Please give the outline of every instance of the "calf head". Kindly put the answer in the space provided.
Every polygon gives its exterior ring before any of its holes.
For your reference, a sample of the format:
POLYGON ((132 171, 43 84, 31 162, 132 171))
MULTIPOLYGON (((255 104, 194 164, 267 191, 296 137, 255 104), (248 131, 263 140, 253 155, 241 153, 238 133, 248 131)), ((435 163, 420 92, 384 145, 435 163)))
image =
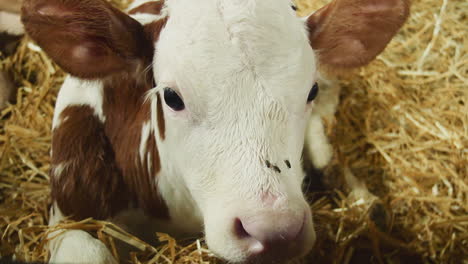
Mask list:
POLYGON ((278 260, 303 255, 313 247, 315 237, 311 212, 301 190, 301 185, 304 175, 301 165, 301 159, 306 123, 314 107, 314 100, 318 94, 318 67, 341 68, 346 69, 365 65, 381 52, 403 23, 409 13, 407 0, 335 0, 304 20, 297 17, 287 1, 224 0, 167 0, 165 6, 168 16, 160 19, 164 23, 143 25, 101 0, 28 0, 23 11, 23 20, 29 33, 56 62, 72 75, 86 79, 97 79, 140 69, 146 65, 152 65, 156 87, 149 91, 149 97, 156 94, 163 114, 150 123, 160 132, 158 139, 162 168, 157 178, 159 190, 171 213, 187 209, 187 215, 199 215, 203 223, 208 245, 217 254, 233 262, 278 260), (183 207, 175 197, 188 197, 193 207, 183 207), (158 129, 158 123, 164 122, 164 130, 158 129))

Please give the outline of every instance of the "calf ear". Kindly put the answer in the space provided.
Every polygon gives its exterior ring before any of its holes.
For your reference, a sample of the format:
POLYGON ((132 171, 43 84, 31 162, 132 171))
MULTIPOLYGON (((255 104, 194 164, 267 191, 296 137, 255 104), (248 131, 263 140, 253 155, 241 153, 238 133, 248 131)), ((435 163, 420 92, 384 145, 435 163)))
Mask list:
POLYGON ((349 68, 362 66, 373 60, 377 55, 383 51, 386 46, 404 23, 409 13, 409 0, 333 0, 332 2, 314 13, 307 20, 307 24, 309 28, 309 36, 312 47, 318 52, 319 60, 322 65, 337 68, 349 68))
POLYGON ((151 47, 151 43, 147 40, 142 25, 127 15, 113 7, 108 3, 102 0, 25 0, 22 10, 22 21, 27 32, 52 59, 68 73, 81 78, 100 78, 115 72, 123 70, 132 65, 135 60, 144 56, 151 47))

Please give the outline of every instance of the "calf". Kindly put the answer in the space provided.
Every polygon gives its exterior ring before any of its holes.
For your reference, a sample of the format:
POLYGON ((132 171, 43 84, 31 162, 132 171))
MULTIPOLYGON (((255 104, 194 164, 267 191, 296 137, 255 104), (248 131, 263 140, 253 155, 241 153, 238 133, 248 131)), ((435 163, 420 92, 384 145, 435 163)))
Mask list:
MULTIPOLYGON (((112 221, 149 240, 155 230, 168 232, 176 236, 204 232, 209 248, 219 256, 233 263, 253 261, 264 262, 279 261, 304 255, 313 248, 315 236, 311 211, 301 191, 301 184, 304 177, 301 160, 305 134, 310 141, 312 160, 317 167, 325 166, 330 155, 319 114, 336 100, 336 94, 318 95, 319 67, 347 69, 364 65, 381 52, 403 23, 408 13, 408 3, 404 0, 335 0, 305 19, 298 18, 287 0, 199 0, 137 1, 126 14, 102 0, 25 0, 22 17, 28 34, 69 74, 58 95, 53 124, 51 184, 53 204, 50 225, 55 224, 66 216, 77 219, 90 217, 112 221)), ((51 245, 51 263, 106 263, 116 261, 104 245, 83 231, 71 230, 54 239, 51 245)))

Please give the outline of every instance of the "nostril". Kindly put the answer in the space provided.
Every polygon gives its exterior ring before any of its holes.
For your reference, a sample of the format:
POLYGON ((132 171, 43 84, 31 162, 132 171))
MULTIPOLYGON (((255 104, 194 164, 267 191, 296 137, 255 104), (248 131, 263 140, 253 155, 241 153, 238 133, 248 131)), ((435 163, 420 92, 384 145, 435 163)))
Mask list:
POLYGON ((244 219, 240 218, 235 218, 234 225, 234 234, 240 239, 246 241, 257 241, 263 244, 272 245, 277 245, 291 242, 300 236, 304 229, 306 217, 301 215, 292 216, 291 214, 266 214, 244 219))
POLYGON ((238 218, 236 218, 234 224, 234 229, 235 233, 238 238, 248 242, 248 252, 253 255, 259 254, 260 253, 264 251, 264 245, 254 237, 249 234, 245 229, 243 225, 241 220, 238 218))
POLYGON ((240 219, 238 218, 236 218, 234 224, 234 232, 238 238, 244 238, 251 237, 245 229, 240 219))
POLYGON ((307 234, 306 223, 309 217, 293 212, 287 211, 279 212, 273 211, 271 212, 259 212, 254 215, 236 217, 233 222, 233 235, 237 238, 237 242, 241 249, 245 253, 247 258, 251 260, 255 260, 259 258, 269 263, 274 260, 274 262, 298 256, 307 248, 307 234))

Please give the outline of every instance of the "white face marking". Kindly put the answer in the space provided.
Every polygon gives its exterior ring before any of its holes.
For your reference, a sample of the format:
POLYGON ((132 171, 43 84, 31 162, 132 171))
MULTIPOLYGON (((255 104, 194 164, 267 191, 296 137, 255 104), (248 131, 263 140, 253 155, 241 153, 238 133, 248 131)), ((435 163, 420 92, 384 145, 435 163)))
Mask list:
POLYGON ((145 122, 142 127, 139 150, 140 160, 142 161, 144 160, 147 149, 148 142, 151 130, 150 122, 145 122))
POLYGON ((291 8, 288 1, 264 2, 245 0, 234 1, 212 0, 200 1, 181 0, 167 2, 170 16, 156 46, 155 61, 155 76, 158 86, 152 93, 159 91, 163 97, 163 87, 170 87, 180 95, 186 105, 183 111, 174 111, 163 102, 166 127, 166 139, 159 144, 164 172, 158 176, 159 190, 170 208, 171 218, 185 215, 179 211, 198 209, 204 223, 208 244, 212 250, 231 260, 241 260, 245 256, 238 240, 231 234, 233 219, 257 212, 261 214, 269 210, 299 214, 308 209, 300 188, 304 174, 301 165, 301 156, 308 117, 314 108, 314 103, 307 104, 307 96, 317 77, 314 54, 310 46, 304 25, 291 8), (279 198, 270 207, 263 203, 262 197, 271 195, 279 198), (272 168, 267 168, 266 161, 271 164, 272 168), (292 168, 286 166, 287 159, 292 168))
POLYGON ((147 166, 148 174, 151 175, 152 173, 152 157, 150 152, 148 152, 147 155, 147 166))
POLYGON ((87 81, 70 76, 68 76, 65 80, 58 94, 53 119, 53 129, 57 128, 63 120, 60 119, 61 112, 68 106, 88 106, 93 109, 95 114, 101 122, 105 123, 105 118, 102 107, 103 101, 103 86, 101 81, 87 81))

